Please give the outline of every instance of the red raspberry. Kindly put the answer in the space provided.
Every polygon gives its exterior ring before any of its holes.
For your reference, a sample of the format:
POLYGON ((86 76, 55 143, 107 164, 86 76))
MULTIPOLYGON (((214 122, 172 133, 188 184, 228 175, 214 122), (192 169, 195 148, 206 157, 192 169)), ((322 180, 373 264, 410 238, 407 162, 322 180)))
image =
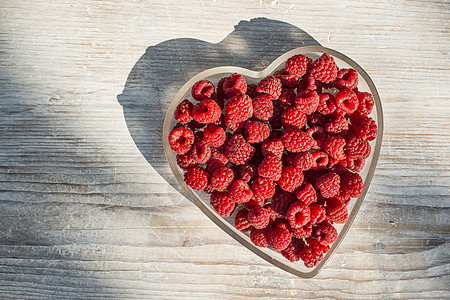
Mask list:
POLYGON ((191 148, 194 142, 194 135, 192 131, 186 128, 182 127, 178 127, 178 128, 172 130, 168 136, 169 144, 172 150, 176 152, 178 154, 184 154, 188 152, 191 148))
POLYGON ((311 214, 310 223, 313 225, 317 224, 325 220, 326 218, 326 211, 324 206, 318 203, 313 203, 309 205, 309 206, 311 214))
POLYGON ((317 196, 316 191, 313 186, 309 183, 306 183, 305 187, 297 192, 296 191, 296 196, 298 200, 302 202, 304 204, 308 205, 312 203, 317 201, 317 196))
POLYGON ((262 153, 264 156, 273 155, 280 157, 280 159, 283 154, 284 148, 281 138, 269 138, 262 143, 261 148, 262 153))
POLYGON ((248 84, 247 87, 247 93, 246 91, 247 95, 248 95, 253 99, 259 95, 256 91, 257 86, 254 84, 248 84))
POLYGON ((226 77, 220 79, 217 85, 216 93, 216 97, 220 106, 223 107, 223 103, 225 102, 225 98, 227 98, 223 90, 223 85, 226 79, 226 77))
POLYGON ((325 141, 327 137, 324 127, 318 126, 312 126, 306 130, 306 134, 310 136, 313 140, 313 142, 311 148, 314 149, 322 149, 324 145, 325 141))
POLYGON ((247 202, 253 197, 253 193, 251 189, 247 183, 241 180, 237 180, 232 183, 232 184, 228 190, 228 194, 232 201, 236 202, 237 203, 243 203, 247 202))
POLYGON ((288 219, 282 218, 277 218, 273 223, 272 221, 271 227, 273 228, 278 227, 283 229, 287 229, 290 233, 292 230, 292 229, 287 220, 288 219))
POLYGON ((321 244, 326 246, 330 245, 337 239, 338 233, 336 229, 329 223, 326 220, 315 226, 312 236, 314 238, 321 244))
POLYGON ((270 230, 269 229, 268 237, 269 245, 276 251, 281 251, 287 248, 289 245, 292 239, 289 230, 278 227, 275 227, 270 230))
POLYGON ((177 107, 175 112, 174 114, 174 118, 181 123, 184 124, 188 123, 193 120, 192 111, 194 106, 188 99, 184 99, 177 107))
POLYGON ((370 114, 374 106, 374 101, 373 97, 370 93, 364 92, 357 92, 356 94, 359 102, 358 109, 357 111, 361 117, 364 117, 370 114))
POLYGON ((301 239, 292 238, 291 242, 286 249, 282 250, 281 253, 285 258, 292 262, 294 262, 300 260, 300 258, 298 254, 300 250, 304 247, 304 243, 301 239))
POLYGON ((317 179, 315 184, 315 188, 320 191, 321 195, 326 198, 330 198, 335 196, 339 193, 340 185, 340 176, 333 172, 331 172, 321 176, 317 179))
POLYGON ((304 247, 300 250, 298 254, 304 263, 306 267, 311 268, 318 264, 322 259, 325 252, 329 249, 324 246, 320 244, 316 241, 314 240, 308 239, 308 245, 304 247))
POLYGON ((293 153, 308 151, 311 147, 313 142, 313 139, 303 131, 289 128, 283 132, 282 137, 283 144, 286 149, 287 150, 293 153))
POLYGON ((268 199, 272 197, 275 194, 276 186, 274 182, 271 179, 262 177, 258 177, 253 181, 252 186, 252 190, 255 198, 258 199, 268 199))
POLYGON ((282 126, 281 119, 281 115, 283 110, 281 107, 274 105, 273 116, 269 119, 269 123, 273 131, 275 129, 280 129, 282 126))
POLYGON ((336 104, 335 99, 333 95, 329 93, 322 93, 320 94, 319 95, 319 104, 317 110, 320 113, 324 115, 328 115, 333 113, 336 109, 336 104))
POLYGON ((261 247, 266 247, 269 245, 268 240, 268 231, 266 228, 262 229, 251 228, 250 237, 251 240, 256 246, 261 247))
POLYGON ((193 107, 193 112, 192 112, 194 120, 200 123, 205 124, 209 124, 218 121, 221 115, 222 110, 218 104, 214 100, 210 99, 203 99, 193 107))
POLYGON ((286 213, 290 206, 295 200, 295 198, 293 194, 282 190, 282 191, 275 193, 275 194, 272 199, 271 204, 273 210, 277 213, 283 216, 286 216, 286 213))
POLYGON ((346 159, 346 157, 344 149, 346 145, 346 142, 344 138, 339 136, 329 136, 326 140, 324 144, 324 149, 330 157, 335 158, 333 159, 339 160, 346 159))
POLYGON ((321 151, 317 151, 317 152, 312 153, 313 161, 311 168, 313 170, 317 171, 322 170, 326 167, 327 167, 329 160, 328 156, 325 152, 321 151))
POLYGON ((306 72, 308 67, 308 63, 309 61, 307 57, 303 55, 300 54, 298 55, 293 56, 286 61, 285 66, 286 71, 298 77, 302 77, 306 72))
POLYGON ((248 119, 253 115, 253 111, 252 100, 248 95, 244 94, 239 94, 228 100, 225 106, 225 115, 234 120, 240 122, 246 121, 248 119))
POLYGON ((310 126, 319 126, 323 127, 330 119, 328 115, 323 115, 317 111, 312 114, 308 116, 307 117, 307 124, 310 126))
POLYGON ((270 96, 266 94, 262 94, 257 96, 252 100, 253 111, 253 115, 254 117, 263 121, 267 121, 272 117, 273 113, 273 102, 270 96))
POLYGON ((347 163, 347 168, 352 171, 356 172, 360 172, 363 168, 365 164, 365 159, 357 159, 347 158, 346 165, 347 163))
POLYGON ((342 135, 346 134, 349 128, 349 126, 348 122, 346 118, 342 116, 337 116, 335 119, 327 123, 326 122, 325 128, 326 132, 331 135, 334 134, 338 134, 342 135))
POLYGON ((358 137, 371 141, 375 139, 377 135, 377 126, 374 120, 370 117, 364 117, 356 124, 355 128, 355 132, 358 137))
POLYGON ((222 128, 215 125, 210 124, 204 129, 203 134, 203 138, 206 143, 213 147, 219 147, 224 143, 226 139, 226 135, 224 130, 222 128))
POLYGON ((247 218, 248 212, 246 209, 241 209, 236 213, 235 220, 235 226, 237 230, 244 232, 250 229, 251 227, 251 225, 247 218))
POLYGON ((301 111, 309 115, 313 113, 317 110, 319 103, 319 97, 318 93, 314 90, 306 90, 298 93, 295 98, 295 107, 296 107, 301 111))
POLYGON ((235 131, 239 131, 244 128, 244 122, 239 122, 232 119, 227 115, 225 115, 224 118, 224 122, 226 126, 229 130, 233 132, 235 131))
POLYGON ((336 81, 335 79, 334 85, 336 88, 341 89, 347 88, 352 90, 356 88, 358 84, 358 74, 356 70, 352 69, 340 69, 337 74, 336 81))
POLYGON ((329 83, 335 80, 338 72, 336 64, 334 60, 331 56, 325 53, 313 62, 311 67, 310 74, 314 76, 315 79, 325 83, 329 83))
POLYGON ((362 179, 360 175, 356 173, 348 172, 342 176, 341 183, 341 188, 340 186, 341 193, 350 197, 355 198, 360 197, 364 189, 364 184, 362 179))
POLYGON ((275 72, 274 72, 273 76, 276 78, 280 79, 283 88, 295 89, 297 85, 299 76, 294 75, 289 73, 286 69, 282 69, 275 72))
POLYGON ((282 162, 280 158, 276 156, 272 155, 270 155, 265 157, 261 163, 258 168, 258 173, 260 176, 269 178, 273 180, 273 181, 277 181, 280 179, 282 171, 282 162))
POLYGON ((178 166, 184 170, 186 170, 191 166, 195 165, 195 163, 192 159, 189 154, 182 154, 184 155, 177 154, 176 158, 178 166))
POLYGON ((248 213, 248 217, 247 217, 250 223, 253 227, 257 229, 261 229, 266 228, 269 223, 270 219, 270 216, 268 212, 265 208, 257 206, 254 206, 248 213))
POLYGON ((304 76, 303 76, 301 80, 299 80, 297 88, 298 93, 299 92, 307 90, 312 90, 317 92, 318 94, 322 92, 322 84, 321 82, 316 80, 313 75, 309 74, 308 74, 304 76))
POLYGON ((214 93, 214 85, 209 81, 205 80, 201 80, 201 81, 196 82, 192 88, 191 93, 193 98, 196 100, 200 101, 204 99, 210 99, 214 93))
POLYGON ((211 155, 211 150, 210 146, 201 142, 196 142, 192 147, 189 153, 194 162, 201 164, 205 163, 210 159, 211 155))
POLYGON ((206 164, 206 168, 209 172, 213 173, 217 168, 220 168, 224 166, 228 163, 228 161, 227 157, 216 149, 215 148, 211 148, 211 156, 209 160, 208 160, 206 164))
POLYGON ((271 96, 273 100, 275 100, 279 98, 281 94, 282 86, 281 80, 272 76, 268 76, 260 81, 257 86, 256 90, 258 93, 262 93, 267 94, 271 96))
POLYGON ((189 186, 193 189, 200 191, 204 189, 207 185, 208 181, 208 174, 203 168, 196 166, 192 166, 185 172, 184 176, 184 180, 188 186, 189 186))
POLYGON ((278 215, 273 209, 271 204, 269 203, 270 204, 266 204, 265 203, 264 208, 268 211, 270 218, 271 221, 275 221, 277 219, 278 215))
POLYGON ((247 91, 247 84, 243 76, 237 73, 235 73, 225 78, 222 89, 225 94, 229 97, 233 97, 240 94, 245 94, 247 91))
POLYGON ((293 228, 298 228, 303 226, 307 224, 310 220, 310 211, 309 207, 301 202, 297 201, 292 204, 291 205, 287 211, 286 215, 290 225, 293 228))
POLYGON ((268 125, 267 124, 260 121, 251 121, 246 123, 244 127, 246 136, 249 143, 260 143, 267 139, 269 137, 270 133, 270 129, 268 125))
POLYGON ((295 107, 287 107, 283 112, 281 116, 281 121, 284 128, 287 128, 300 129, 306 125, 307 118, 304 112, 303 112, 295 107))
POLYGON ((293 164, 298 168, 303 171, 307 171, 308 170, 312 167, 313 161, 313 157, 311 153, 309 152, 300 152, 298 153, 297 153, 294 159, 293 164))
POLYGON ((249 160, 250 160, 253 155, 256 149, 250 145, 250 144, 246 142, 243 136, 239 134, 234 134, 231 138, 227 144, 225 150, 225 155, 233 164, 238 165, 245 164, 249 160))
POLYGON ((211 204, 219 215, 224 217, 228 217, 231 215, 235 208, 235 204, 228 196, 226 192, 221 192, 215 191, 211 193, 210 202, 211 204))
POLYGON ((216 191, 222 191, 227 189, 233 181, 234 179, 234 175, 233 170, 227 167, 223 167, 215 170, 211 177, 211 183, 213 187, 216 191))
POLYGON ((238 178, 248 183, 257 175, 257 169, 254 165, 250 164, 246 164, 244 165, 240 165, 238 173, 238 178))
POLYGON ((348 139, 347 140, 346 146, 346 150, 345 152, 348 158, 355 159, 365 159, 369 156, 371 151, 371 147, 367 140, 364 140, 358 137, 353 136, 348 139))
POLYGON ((358 99, 356 95, 352 90, 346 89, 341 89, 337 94, 335 100, 336 98, 336 104, 337 108, 343 111, 343 112, 351 114, 357 110, 359 103, 358 99))
POLYGON ((255 207, 263 207, 265 203, 265 200, 263 199, 257 198, 256 199, 254 195, 248 202, 244 203, 244 205, 247 209, 251 209, 255 207))
POLYGON ((282 168, 282 173, 280 178, 278 182, 278 185, 284 190, 288 192, 292 192, 299 187, 300 187, 303 182, 304 177, 302 171, 298 168, 294 166, 286 166, 282 168))
POLYGON ((346 223, 348 219, 348 212, 345 203, 342 202, 333 198, 327 201, 326 212, 328 219, 336 223, 346 223))
POLYGON ((289 107, 289 106, 293 106, 295 102, 295 98, 296 94, 294 90, 292 89, 287 88, 283 88, 279 98, 280 99, 276 100, 278 104, 289 107))
POLYGON ((312 225, 311 223, 307 223, 306 225, 296 228, 293 229, 293 232, 292 232, 295 237, 299 239, 307 238, 311 236, 313 231, 312 225))

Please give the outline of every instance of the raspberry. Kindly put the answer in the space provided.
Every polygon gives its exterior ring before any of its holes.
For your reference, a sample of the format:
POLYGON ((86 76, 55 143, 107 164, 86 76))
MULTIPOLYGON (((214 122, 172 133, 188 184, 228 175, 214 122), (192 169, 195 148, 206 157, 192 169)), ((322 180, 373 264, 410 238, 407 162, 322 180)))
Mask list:
POLYGON ((268 138, 270 134, 270 130, 269 126, 265 123, 258 121, 251 121, 247 123, 246 123, 244 127, 246 136, 249 143, 260 143, 267 139, 268 138))
POLYGON ((269 213, 270 219, 271 221, 275 221, 275 220, 278 216, 278 215, 273 209, 271 204, 269 203, 270 204, 265 204, 264 207, 267 211, 269 213))
POLYGON ((223 167, 215 170, 211 177, 211 183, 213 187, 216 191, 222 191, 227 189, 233 181, 234 179, 234 175, 233 170, 227 167, 223 167))
POLYGON ((176 152, 178 154, 184 154, 188 152, 191 148, 194 142, 194 135, 192 131, 186 128, 182 127, 178 127, 178 128, 172 130, 168 136, 169 144, 172 150, 176 152))
POLYGON ((177 107, 175 112, 174 114, 174 118, 181 123, 184 124, 188 123, 193 120, 192 111, 194 106, 188 99, 184 99, 177 107))
POLYGON ((239 94, 228 100, 225 106, 225 112, 228 117, 236 121, 241 122, 245 121, 251 117, 253 113, 252 99, 248 95, 244 94, 239 94))
POLYGON ((250 145, 250 144, 246 142, 243 136, 239 134, 234 134, 231 138, 227 144, 225 150, 225 155, 229 160, 231 162, 236 165, 240 165, 246 163, 253 155, 256 149, 250 145))
POLYGON ((280 129, 282 126, 281 119, 281 115, 283 110, 281 107, 277 106, 274 105, 273 114, 273 116, 269 119, 269 123, 273 131, 275 129, 280 129))
POLYGON ((311 147, 313 142, 313 140, 310 136, 303 132, 304 131, 288 128, 283 132, 282 137, 283 144, 286 149, 287 150, 294 153, 307 151, 312 148, 311 147))
POLYGON ((334 60, 331 56, 325 53, 313 62, 311 67, 310 74, 314 76, 315 79, 325 83, 329 83, 335 80, 338 72, 336 64, 334 60))
POLYGON ((311 223, 307 223, 306 225, 296 228, 293 229, 293 232, 292 232, 295 237, 299 239, 307 238, 311 236, 313 231, 312 225, 311 223))
POLYGON ((337 108, 342 110, 343 112, 351 114, 357 110, 359 103, 358 99, 356 95, 352 90, 346 89, 341 89, 337 94, 335 100, 336 98, 336 104, 337 108))
POLYGON ((204 124, 208 124, 216 122, 220 117, 222 110, 218 104, 214 100, 210 99, 203 99, 193 107, 193 112, 192 112, 194 120, 200 123, 204 124))
POLYGON ((292 229, 287 220, 288 219, 282 218, 277 218, 272 224, 272 228, 278 227, 283 229, 287 229, 290 233, 292 230, 292 229))
POLYGON ((300 129, 306 125, 307 118, 304 112, 303 112, 295 107, 287 107, 283 112, 281 116, 281 121, 284 128, 289 128, 300 129))
POLYGON ((224 92, 223 89, 223 85, 226 79, 226 77, 220 79, 217 85, 216 93, 216 97, 218 102, 221 107, 223 107, 223 103, 225 102, 225 98, 227 97, 224 92))
POLYGON ((248 95, 253 99, 259 95, 256 91, 256 87, 257 88, 255 84, 248 84, 247 87, 247 93, 246 91, 247 95, 248 95))
POLYGON ((248 184, 245 182, 241 180, 237 180, 232 183, 232 184, 228 190, 228 195, 231 199, 234 202, 239 203, 243 203, 247 202, 253 197, 253 193, 248 184))
POLYGON ((373 97, 370 93, 364 92, 357 92, 356 94, 359 102, 358 109, 357 111, 361 117, 364 117, 370 114, 372 110, 374 105, 374 101, 373 97))
POLYGON ((348 212, 345 203, 342 202, 333 198, 328 201, 327 200, 326 213, 328 219, 336 223, 346 223, 348 219, 348 212))
POLYGON ((299 251, 303 248, 304 244, 305 243, 301 240, 294 238, 293 237, 291 242, 286 249, 282 250, 281 253, 283 256, 284 257, 290 261, 293 262, 300 260, 300 258, 298 255, 299 251))
POLYGON ((278 104, 289 107, 294 105, 296 93, 295 92, 293 89, 285 88, 283 88, 279 98, 278 100, 275 100, 279 103, 278 104))
POLYGON ((346 142, 344 138, 339 136, 329 136, 326 140, 323 147, 329 156, 337 160, 341 160, 346 158, 345 152, 344 151, 345 145, 346 147, 346 142))
POLYGON ((248 202, 244 203, 244 205, 247 209, 251 209, 255 207, 263 207, 265 203, 265 199, 256 198, 254 195, 248 202))
POLYGON ((231 131, 239 131, 244 128, 244 122, 239 122, 232 119, 227 115, 225 115, 224 118, 224 122, 227 128, 231 131))
POLYGON ((311 148, 314 149, 322 149, 324 145, 325 141, 327 137, 324 127, 318 126, 312 126, 306 130, 306 134, 310 136, 313 140, 313 142, 311 148))
POLYGON ((305 266, 309 268, 313 267, 319 263, 323 257, 324 253, 327 250, 326 246, 320 245, 317 241, 309 239, 308 240, 308 245, 304 247, 300 250, 298 254, 302 261, 304 262, 305 266))
POLYGON ((262 153, 264 156, 273 155, 280 157, 280 159, 284 151, 284 147, 281 138, 269 138, 262 143, 261 148, 262 153))
POLYGON ((211 155, 211 150, 210 146, 201 142, 197 142, 195 143, 194 143, 189 153, 194 162, 201 164, 205 163, 210 159, 211 155))
POLYGON ((271 204, 273 210, 277 213, 283 216, 285 216, 287 211, 292 203, 295 201, 294 195, 291 193, 282 190, 282 191, 275 193, 275 194, 272 199, 271 204))
POLYGON ((295 107, 296 107, 301 111, 309 115, 313 113, 317 110, 319 103, 319 97, 318 93, 314 90, 306 90, 298 93, 295 98, 295 107))
POLYGON ((203 168, 196 166, 192 166, 185 172, 184 176, 184 180, 188 186, 189 186, 193 189, 200 191, 204 189, 205 189, 206 186, 208 182, 208 174, 203 168))
POLYGON ((251 225, 247 218, 248 212, 246 209, 241 209, 236 213, 235 220, 235 226, 237 230, 244 232, 250 229, 251 227, 251 225))
POLYGON ((269 223, 270 219, 270 217, 268 211, 266 211, 266 209, 262 207, 256 206, 251 209, 248 213, 248 217, 247 217, 250 223, 253 227, 257 229, 261 229, 266 228, 269 223))
POLYGON ((269 155, 265 157, 261 163, 258 168, 258 173, 260 176, 269 178, 273 180, 273 181, 277 181, 280 179, 282 171, 282 162, 280 158, 276 156, 272 155, 269 155))
POLYGON ((365 160, 363 159, 357 159, 347 158, 346 164, 347 162, 347 168, 352 171, 356 172, 360 172, 363 168, 365 163, 365 160))
POLYGON ((312 235, 320 244, 327 246, 333 243, 337 238, 338 234, 336 228, 335 228, 330 224, 326 221, 324 221, 314 227, 314 231, 312 235))
POLYGON ((266 247, 269 245, 268 238, 268 230, 266 229, 260 229, 252 228, 250 234, 250 238, 251 240, 256 246, 261 247, 266 247))
POLYGON ((371 151, 371 147, 367 140, 364 140, 358 137, 353 136, 348 139, 347 138, 346 146, 346 150, 345 152, 348 158, 353 159, 365 159, 369 156, 371 151))
POLYGON ((364 184, 362 179, 360 175, 356 173, 348 172, 342 176, 341 183, 341 188, 340 186, 341 193, 353 198, 357 198, 357 197, 361 196, 362 193, 364 189, 364 184))
POLYGON ((308 66, 308 58, 305 56, 300 54, 298 55, 293 56, 286 61, 285 66, 286 71, 298 77, 302 77, 306 73, 308 66))
POLYGON ((321 195, 326 198, 330 198, 335 196, 339 193, 340 185, 340 176, 334 172, 330 172, 326 174, 321 176, 317 179, 315 184, 315 188, 320 191, 321 195))
POLYGON ((183 169, 186 170, 191 166, 195 165, 195 163, 192 159, 189 154, 182 154, 184 155, 177 154, 176 158, 178 166, 183 169))
POLYGON ((317 201, 317 196, 316 192, 314 188, 310 183, 306 183, 305 187, 301 190, 295 193, 298 200, 302 202, 303 204, 308 205, 312 203, 317 201))
POLYGON ((228 163, 228 161, 227 157, 216 149, 215 148, 211 148, 211 156, 209 160, 208 160, 206 164, 206 168, 209 172, 213 173, 217 168, 220 168, 224 166, 228 163))
POLYGON ((309 205, 311 215, 310 222, 313 225, 317 224, 321 222, 326 219, 326 213, 325 206, 324 208, 321 204, 315 203, 313 203, 309 205))
POLYGON ((245 94, 247 91, 247 84, 243 76, 237 73, 235 73, 225 78, 222 89, 225 94, 229 97, 233 97, 240 94, 245 94))
POLYGON ((210 124, 204 129, 203 134, 203 138, 206 143, 213 147, 219 147, 224 143, 226 139, 226 135, 224 130, 222 128, 215 125, 210 124))
POLYGON ((325 130, 329 135, 336 134, 340 134, 342 135, 348 132, 349 126, 348 122, 346 118, 342 116, 337 116, 335 119, 325 124, 325 130))
POLYGON ((311 169, 316 171, 323 170, 328 164, 329 159, 327 154, 325 152, 321 151, 317 151, 317 152, 312 153, 313 161, 311 168, 311 169))
POLYGON ((317 111, 312 114, 308 116, 307 117, 307 124, 310 126, 321 126, 323 127, 329 120, 330 119, 328 115, 323 115, 317 111))
POLYGON ((270 230, 269 229, 268 237, 269 245, 276 251, 281 251, 287 248, 289 245, 291 241, 291 236, 290 232, 286 229, 284 229, 279 227, 275 227, 270 230))
POLYGON ((298 168, 294 166, 286 166, 282 168, 282 171, 281 176, 278 182, 278 185, 284 190, 288 192, 292 192, 299 187, 300 187, 303 182, 304 177, 302 171, 298 168))
POLYGON ((258 199, 267 199, 272 197, 275 193, 276 186, 274 182, 271 179, 262 177, 259 177, 253 181, 252 186, 252 190, 255 198, 258 199))
POLYGON ((297 89, 300 93, 300 91, 311 90, 318 92, 316 93, 321 93, 322 91, 322 83, 316 80, 313 75, 309 74, 303 76, 301 80, 298 83, 297 89))
POLYGON ((294 159, 293 164, 298 168, 303 171, 309 170, 312 166, 313 162, 313 157, 311 153, 307 152, 301 152, 297 153, 294 159))
POLYGON ((196 82, 192 88, 191 93, 193 98, 196 100, 200 101, 204 99, 210 99, 214 93, 214 85, 209 81, 205 80, 201 80, 201 81, 196 82))
POLYGON ((370 117, 364 117, 356 124, 355 128, 355 132, 358 137, 371 141, 375 139, 377 135, 377 126, 374 120, 370 117))
POLYGON ((272 117, 273 113, 273 102, 270 96, 266 94, 262 94, 257 96, 252 100, 253 111, 253 115, 254 117, 263 121, 267 121, 272 117))
POLYGON ((336 81, 335 79, 334 85, 336 88, 341 89, 347 88, 352 90, 356 88, 358 84, 358 74, 356 70, 352 69, 340 69, 337 74, 336 81))
POLYGON ((310 220, 310 211, 309 207, 301 202, 297 201, 292 204, 291 205, 287 211, 286 215, 290 225, 293 228, 298 228, 303 226, 307 224, 310 220))
POLYGON ((257 169, 254 165, 250 164, 246 164, 244 165, 240 165, 238 173, 238 178, 248 183, 257 175, 257 169))
POLYGON ((211 204, 219 215, 225 217, 229 217, 232 213, 233 212, 235 207, 235 203, 229 198, 226 192, 221 192, 215 191, 211 193, 210 202, 211 204))
POLYGON ((275 100, 278 99, 281 94, 282 86, 281 80, 272 76, 268 76, 260 81, 257 86, 256 90, 258 93, 262 93, 270 95, 274 101, 275 100))
POLYGON ((286 69, 282 69, 275 72, 274 72, 273 76, 276 78, 280 79, 283 88, 295 89, 297 85, 299 76, 293 75, 295 74, 290 74, 286 69))
POLYGON ((320 94, 319 95, 319 104, 317 110, 320 113, 324 115, 328 115, 333 113, 336 109, 336 104, 335 99, 333 95, 329 93, 322 93, 320 94))

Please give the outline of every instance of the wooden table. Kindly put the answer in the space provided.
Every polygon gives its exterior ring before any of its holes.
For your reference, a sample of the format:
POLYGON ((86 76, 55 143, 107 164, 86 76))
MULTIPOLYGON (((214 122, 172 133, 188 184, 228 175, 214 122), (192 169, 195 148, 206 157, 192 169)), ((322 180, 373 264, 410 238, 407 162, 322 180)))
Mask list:
POLYGON ((298 299, 321 298, 388 299, 437 299, 450 298, 449 196, 450 192, 450 118, 449 97, 450 3, 446 1, 302 1, 151 1, 6 1, 1 2, 0 47, 0 299, 148 298, 217 299, 266 298, 298 299), (165 109, 181 83, 202 69, 221 64, 233 64, 261 69, 282 52, 299 46, 316 43, 341 51, 355 60, 368 72, 376 84, 383 103, 385 123, 383 146, 377 169, 365 201, 346 239, 321 273, 313 279, 301 279, 274 267, 239 244, 223 232, 175 189, 161 147, 161 128, 165 109))

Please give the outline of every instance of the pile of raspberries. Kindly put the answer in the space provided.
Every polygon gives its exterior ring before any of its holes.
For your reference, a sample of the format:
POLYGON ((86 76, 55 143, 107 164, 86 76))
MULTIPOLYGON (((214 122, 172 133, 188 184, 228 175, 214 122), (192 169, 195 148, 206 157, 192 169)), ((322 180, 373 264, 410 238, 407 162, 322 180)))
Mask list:
POLYGON ((358 73, 353 69, 338 69, 333 57, 325 53, 314 61, 303 55, 295 55, 287 60, 284 68, 263 79, 256 85, 247 83, 243 76, 236 73, 221 79, 216 86, 211 81, 201 80, 194 84, 191 94, 195 101, 183 100, 176 109, 174 117, 178 122, 168 136, 169 144, 177 154, 177 165, 185 171, 183 180, 193 189, 210 194, 210 203, 220 216, 229 217, 234 213, 235 225, 238 231, 249 232, 250 240, 258 247, 270 247, 281 254, 290 261, 302 260, 306 267, 313 267, 321 260, 339 234, 333 224, 344 223, 348 220, 347 206, 350 200, 361 195, 364 188, 363 181, 359 174, 372 149, 369 143, 377 137, 377 127, 375 121, 369 116, 375 104, 371 93, 358 91, 358 73))

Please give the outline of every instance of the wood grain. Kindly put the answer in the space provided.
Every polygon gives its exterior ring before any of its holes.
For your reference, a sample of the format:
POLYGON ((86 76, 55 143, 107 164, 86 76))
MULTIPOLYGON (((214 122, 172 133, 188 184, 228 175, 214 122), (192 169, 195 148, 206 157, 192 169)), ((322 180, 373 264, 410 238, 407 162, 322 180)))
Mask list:
MULTIPOLYGON (((445 83, 450 81, 450 3, 446 1, 328 1, 302 1, 177 1, 2 1, 0 9, 0 299, 72 299, 76 298, 171 299, 265 298, 292 299, 333 298, 356 299, 450 299, 450 234, 449 209, 450 187, 450 109, 447 104, 450 89, 445 83), (382 152, 369 192, 358 216, 346 239, 321 273, 313 279, 299 279, 268 264, 237 243, 219 229, 164 179, 163 163, 151 165, 131 137, 118 97, 123 91, 131 70, 149 47, 171 39, 190 38, 219 44, 241 20, 249 20, 256 17, 265 17, 286 22, 303 29, 323 45, 345 53, 365 68, 376 84, 383 103, 385 128, 382 152)), ((265 45, 247 45, 251 50, 265 45)), ((161 159, 164 153, 151 153, 161 159)))

